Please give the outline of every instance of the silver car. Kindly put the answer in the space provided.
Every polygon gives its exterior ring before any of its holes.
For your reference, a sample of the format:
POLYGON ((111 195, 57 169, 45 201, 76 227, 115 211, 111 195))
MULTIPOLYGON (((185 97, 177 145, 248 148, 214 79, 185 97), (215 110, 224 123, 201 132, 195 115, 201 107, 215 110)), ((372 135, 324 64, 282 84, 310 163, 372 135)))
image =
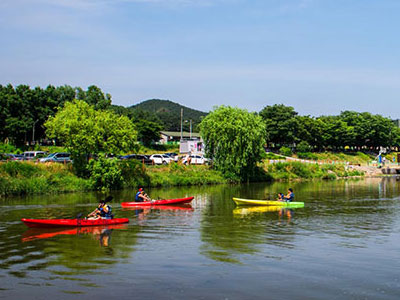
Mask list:
POLYGON ((57 153, 53 153, 44 158, 42 158, 41 157, 40 162, 44 163, 45 162, 56 162, 67 163, 71 162, 70 154, 68 153, 63 152, 59 152, 57 153))

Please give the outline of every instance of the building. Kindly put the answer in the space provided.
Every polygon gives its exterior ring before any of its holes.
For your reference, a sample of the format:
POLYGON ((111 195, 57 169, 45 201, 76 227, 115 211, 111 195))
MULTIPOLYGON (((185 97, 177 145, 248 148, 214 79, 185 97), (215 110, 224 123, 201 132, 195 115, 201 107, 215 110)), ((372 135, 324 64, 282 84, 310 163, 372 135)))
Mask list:
MULTIPOLYGON (((162 144, 175 144, 173 143, 179 144, 179 143, 181 139, 181 132, 161 131, 160 133, 161 137, 160 142, 162 144)), ((200 140, 201 138, 199 133, 196 133, 182 132, 182 137, 185 141, 187 139, 200 140)))
POLYGON ((182 154, 196 153, 203 154, 204 152, 204 144, 199 133, 182 132, 182 141, 181 138, 181 132, 160 131, 161 138, 160 141, 161 144, 179 144, 179 152, 182 154))

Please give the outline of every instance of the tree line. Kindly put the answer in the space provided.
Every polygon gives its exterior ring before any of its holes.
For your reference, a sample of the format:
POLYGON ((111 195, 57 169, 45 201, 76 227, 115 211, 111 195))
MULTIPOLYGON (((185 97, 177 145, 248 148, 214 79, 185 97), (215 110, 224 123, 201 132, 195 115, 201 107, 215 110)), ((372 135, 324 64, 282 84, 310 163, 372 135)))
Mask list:
POLYGON ((269 147, 276 148, 282 146, 294 146, 301 142, 305 142, 309 144, 312 150, 318 151, 325 150, 330 150, 339 151, 347 147, 359 150, 364 149, 376 149, 379 147, 396 147, 400 146, 400 129, 395 125, 391 119, 382 116, 378 114, 372 114, 368 112, 343 111, 339 115, 314 117, 310 116, 300 116, 293 107, 282 105, 284 104, 275 104, 262 109, 259 114, 264 120, 266 127, 266 141, 269 147))
POLYGON ((214 166, 228 177, 246 181, 260 176, 260 169, 258 165, 263 156, 265 146, 290 150, 284 146, 288 146, 293 148, 304 155, 311 151, 331 150, 338 151, 348 148, 352 150, 375 150, 379 147, 400 146, 400 129, 388 118, 366 112, 362 113, 351 111, 345 111, 336 116, 322 116, 318 117, 300 116, 292 107, 281 104, 276 104, 264 107, 259 113, 251 113, 242 109, 223 106, 218 107, 204 118, 200 125, 201 134, 205 142, 207 156, 214 159, 214 166))
POLYGON ((22 147, 35 141, 40 141, 47 138, 46 133, 46 129, 44 125, 48 118, 53 116, 69 102, 76 100, 81 100, 92 106, 96 110, 108 110, 127 117, 135 122, 138 140, 148 145, 159 139, 159 131, 163 129, 162 123, 157 117, 150 113, 137 110, 132 110, 122 107, 112 105, 111 95, 102 91, 99 87, 92 85, 85 90, 80 87, 73 87, 66 85, 57 87, 50 85, 45 88, 38 87, 32 88, 28 85, 19 85, 15 87, 10 84, 4 86, 0 84, 0 141, 10 143, 18 147, 22 147))
POLYGON ((20 85, 15 87, 10 84, 4 86, 0 85, 0 137, 1 141, 8 141, 17 146, 23 146, 28 142, 41 140, 46 137, 44 124, 49 117, 54 115, 60 107, 63 107, 65 103, 76 99, 83 100, 97 109, 105 109, 111 105, 111 95, 103 93, 100 88, 90 85, 86 91, 79 87, 74 88, 68 85, 57 87, 50 85, 43 89, 40 87, 31 88, 27 85, 20 85))

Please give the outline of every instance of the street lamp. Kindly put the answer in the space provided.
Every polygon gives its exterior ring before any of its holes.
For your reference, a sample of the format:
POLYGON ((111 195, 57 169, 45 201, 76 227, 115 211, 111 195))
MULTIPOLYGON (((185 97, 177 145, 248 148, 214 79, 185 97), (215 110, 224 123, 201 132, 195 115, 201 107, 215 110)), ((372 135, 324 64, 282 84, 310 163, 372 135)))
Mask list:
POLYGON ((35 122, 34 120, 33 126, 32 137, 32 142, 36 141, 35 140, 35 127, 36 123, 40 120, 38 118, 35 122))
POLYGON ((183 121, 186 123, 189 122, 190 124, 190 139, 192 139, 192 119, 187 120, 183 121))

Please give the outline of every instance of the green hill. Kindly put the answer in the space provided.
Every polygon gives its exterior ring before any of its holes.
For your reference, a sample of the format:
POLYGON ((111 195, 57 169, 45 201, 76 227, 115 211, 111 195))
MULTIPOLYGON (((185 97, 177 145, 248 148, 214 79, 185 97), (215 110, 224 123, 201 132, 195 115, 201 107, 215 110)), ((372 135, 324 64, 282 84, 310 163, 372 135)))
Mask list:
POLYGON ((164 126, 164 130, 169 131, 180 131, 181 117, 181 109, 183 109, 183 120, 187 120, 187 122, 184 122, 184 131, 189 131, 189 120, 192 120, 192 128, 193 132, 197 132, 197 125, 201 122, 201 118, 207 115, 207 113, 193 109, 187 107, 171 101, 170 100, 152 99, 151 100, 147 100, 135 105, 128 107, 129 110, 143 111, 154 115, 162 122, 164 126))

